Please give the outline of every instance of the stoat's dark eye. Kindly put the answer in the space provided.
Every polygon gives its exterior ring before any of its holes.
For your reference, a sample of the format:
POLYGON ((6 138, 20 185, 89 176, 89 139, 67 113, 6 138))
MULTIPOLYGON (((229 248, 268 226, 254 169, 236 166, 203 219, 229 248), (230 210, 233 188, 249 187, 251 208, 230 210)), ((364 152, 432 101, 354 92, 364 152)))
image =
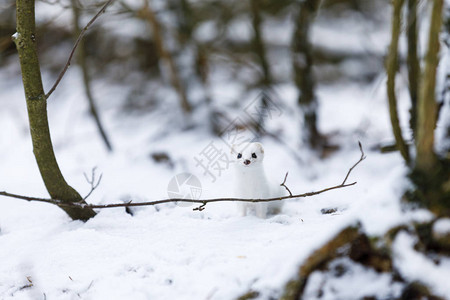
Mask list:
POLYGON ((257 157, 256 153, 252 153, 252 157, 256 159, 257 157))
POLYGON ((237 156, 238 160, 239 159, 243 156, 242 155, 240 152, 237 156))

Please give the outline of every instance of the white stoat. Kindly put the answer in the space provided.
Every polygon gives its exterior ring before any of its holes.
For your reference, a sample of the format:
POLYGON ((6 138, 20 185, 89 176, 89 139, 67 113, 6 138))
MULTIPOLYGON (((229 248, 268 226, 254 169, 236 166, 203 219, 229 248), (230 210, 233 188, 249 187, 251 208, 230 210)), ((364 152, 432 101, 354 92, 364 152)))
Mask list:
MULTIPOLYGON (((282 196, 282 191, 279 186, 271 185, 267 179, 265 172, 263 163, 264 157, 264 150, 261 143, 244 143, 237 145, 233 145, 231 152, 235 160, 235 197, 240 198, 254 199, 267 198, 282 196)), ((254 203, 246 202, 237 202, 237 206, 239 213, 243 216, 247 215, 249 210, 254 210, 257 216, 261 218, 265 218, 268 212, 275 213, 281 210, 282 205, 282 201, 273 201, 271 202, 258 202, 254 203)))

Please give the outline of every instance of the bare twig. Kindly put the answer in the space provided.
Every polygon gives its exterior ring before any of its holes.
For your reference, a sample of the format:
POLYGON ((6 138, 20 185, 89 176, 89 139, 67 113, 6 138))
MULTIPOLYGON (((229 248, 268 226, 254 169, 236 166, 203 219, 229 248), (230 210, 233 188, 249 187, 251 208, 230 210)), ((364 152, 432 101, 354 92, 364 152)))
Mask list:
POLYGON ((59 84, 66 72, 70 65, 71 61, 72 58, 80 42, 89 28, 96 20, 101 14, 105 12, 106 8, 115 0, 108 0, 102 7, 99 12, 95 15, 81 31, 72 49, 68 59, 63 69, 60 73, 57 79, 52 87, 46 95, 45 96, 47 100, 49 97, 54 91, 59 84))
POLYGON ((102 177, 102 175, 101 173, 97 181, 96 180, 96 174, 95 176, 96 167, 94 167, 91 172, 91 178, 89 179, 86 174, 87 173, 83 173, 84 176, 87 182, 91 185, 91 189, 88 193, 83 199, 83 201, 87 199, 92 193, 99 185, 101 181, 102 177))
POLYGON ((360 141, 358 141, 359 148, 361 153, 361 156, 359 160, 350 168, 344 179, 344 180, 341 185, 344 185, 346 182, 350 174, 355 167, 362 161, 366 158, 365 154, 364 152, 360 141))
POLYGON ((29 201, 34 201, 50 203, 52 204, 59 205, 63 203, 61 200, 56 199, 42 198, 25 196, 14 194, 3 191, 1 191, 0 194, 2 196, 4 196, 19 199, 29 201))
POLYGON ((284 179, 284 181, 279 185, 282 186, 288 191, 288 192, 291 197, 292 195, 292 194, 290 190, 285 184, 287 179, 288 173, 287 171, 284 179))
POLYGON ((207 202, 204 201, 203 204, 193 209, 195 211, 202 211, 204 210, 207 203, 207 202))
MULTIPOLYGON (((359 144, 361 155, 360 159, 348 171, 344 180, 341 184, 322 189, 322 190, 280 197, 266 198, 242 199, 244 198, 222 198, 202 199, 204 200, 196 199, 175 198, 158 200, 147 202, 138 202, 132 203, 132 201, 125 203, 98 205, 88 204, 76 202, 63 202, 57 199, 40 198, 24 196, 10 193, 4 191, 0 193, 0 195, 28 201, 36 201, 54 204, 60 206, 64 206, 98 209, 124 207, 145 206, 155 205, 174 202, 198 203, 202 205, 193 209, 194 210, 202 211, 207 203, 220 202, 249 202, 253 203, 260 202, 264 202, 279 201, 287 199, 291 199, 308 197, 318 195, 328 191, 347 187, 355 185, 358 182, 354 182, 346 184, 347 179, 352 171, 365 157, 361 144, 360 142, 359 144)), ((98 181, 96 184, 92 184, 95 180, 88 181, 96 188, 98 185, 98 181)), ((288 178, 286 174, 285 179, 288 178)), ((93 174, 94 176, 94 169, 93 174)))

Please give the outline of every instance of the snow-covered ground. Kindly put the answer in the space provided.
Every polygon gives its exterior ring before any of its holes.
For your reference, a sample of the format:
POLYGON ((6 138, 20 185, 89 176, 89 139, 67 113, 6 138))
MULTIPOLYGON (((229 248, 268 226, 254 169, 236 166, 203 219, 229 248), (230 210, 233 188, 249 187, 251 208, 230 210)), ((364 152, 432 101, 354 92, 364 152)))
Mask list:
MULTIPOLYGON (((252 216, 238 217, 233 203, 209 203, 203 211, 193 211, 194 206, 170 204, 135 208, 133 217, 122 208, 103 209, 89 222, 71 221, 63 211, 52 205, 0 197, 0 299, 233 299, 251 290, 259 291, 261 299, 279 296, 285 283, 293 277, 304 259, 345 226, 359 222, 369 235, 381 235, 391 227, 413 219, 426 220, 432 216, 422 211, 404 213, 401 209, 399 200, 407 184, 405 177, 407 170, 398 153, 382 154, 373 148, 381 143, 392 142, 383 77, 374 84, 320 87, 318 92, 320 107, 320 130, 333 134, 332 141, 340 145, 340 150, 323 160, 319 160, 304 149, 300 149, 298 114, 295 107, 296 92, 292 86, 279 85, 276 90, 282 103, 281 112, 268 121, 268 127, 280 132, 289 149, 270 138, 264 138, 266 172, 279 184, 289 170, 287 184, 293 193, 309 192, 341 183, 347 171, 359 158, 358 139, 363 144, 367 157, 351 174, 349 182, 358 181, 356 185, 311 197, 287 201, 281 214, 263 220, 252 216), (333 214, 321 214, 323 208, 337 209, 333 214), (302 159, 301 163, 292 156, 292 149, 302 159)), ((232 166, 216 175, 215 182, 195 161, 211 142, 227 156, 229 151, 222 139, 212 136, 203 128, 187 131, 178 130, 181 112, 166 113, 178 104, 170 98, 154 112, 143 114, 121 112, 119 105, 127 90, 125 86, 112 86, 101 80, 96 81, 93 90, 100 103, 101 112, 115 151, 107 154, 89 115, 78 68, 72 67, 49 101, 49 119, 57 159, 67 181, 83 195, 91 189, 82 173, 90 174, 93 167, 103 175, 101 184, 87 201, 102 204, 132 200, 136 202, 168 198, 168 183, 177 174, 188 172, 198 177, 202 186, 202 198, 225 197, 232 196, 232 166), (168 153, 172 163, 156 163, 150 155, 161 152, 168 153)), ((0 78, 0 189, 13 193, 43 197, 47 196, 34 159, 28 129, 25 102, 19 74, 3 69, 0 78)), ((363 296, 391 297, 399 295, 402 286, 386 274, 379 274, 349 261, 337 261, 353 270, 345 276, 326 282, 324 299, 357 299, 363 296)), ((399 235, 394 247, 399 272, 408 278, 421 280, 424 268, 435 293, 443 297, 450 295, 448 261, 443 261, 440 267, 434 267, 432 261, 415 251, 410 236, 399 235)), ((325 275, 317 272, 311 276, 305 297, 314 299, 325 275)), ((222 89, 216 85, 212 94, 225 100, 235 96, 232 83, 227 87, 224 82, 222 89)), ((399 106, 403 127, 407 127, 408 98, 406 94, 401 94, 399 106)), ((44 73, 45 86, 49 87, 53 79, 44 73)))
MULTIPOLYGON (((208 204, 204 212, 192 211, 193 207, 171 204, 136 209, 133 217, 122 208, 106 209, 87 222, 72 221, 58 208, 51 205, 4 198, 0 202, 0 294, 3 299, 33 299, 45 296, 49 299, 156 299, 232 299, 251 289, 277 296, 281 288, 294 274, 304 258, 342 228, 359 220, 370 234, 380 234, 405 218, 400 210, 399 201, 405 182, 404 177, 406 170, 398 154, 380 154, 369 150, 373 144, 391 138, 387 123, 385 101, 370 91, 351 86, 336 92, 331 89, 321 90, 321 129, 340 131, 336 138, 343 148, 329 158, 322 161, 303 155, 304 163, 300 166, 285 149, 272 140, 263 140, 266 150, 265 162, 268 173, 281 183, 285 172, 289 170, 288 185, 294 193, 308 192, 340 183, 351 165, 359 159, 358 138, 363 144, 368 158, 351 173, 350 181, 358 181, 358 185, 313 197, 287 201, 282 214, 263 220, 252 216, 238 217, 233 203, 208 204), (321 208, 338 208, 336 213, 322 215, 321 208), (25 288, 31 280, 34 287, 25 288)), ((132 199, 136 201, 167 198, 167 186, 172 177, 181 172, 190 172, 198 177, 202 184, 202 198, 231 196, 232 166, 214 181, 193 160, 212 140, 224 153, 228 153, 224 142, 200 130, 154 138, 164 122, 155 115, 132 117, 117 113, 113 106, 106 104, 105 120, 116 149, 112 155, 105 152, 89 116, 74 68, 49 104, 50 122, 58 160, 67 180, 84 194, 90 191, 82 172, 89 173, 93 166, 104 175, 101 185, 87 201, 91 203, 112 203, 132 199), (149 155, 157 151, 167 152, 176 167, 155 163, 149 155)), ((25 195, 47 196, 35 164, 26 122, 26 112, 20 84, 12 84, 3 77, 0 98, 7 109, 1 111, 2 144, 1 151, 1 189, 25 195)), ((285 113, 278 121, 286 127, 299 126, 285 113)), ((107 95, 119 92, 112 89, 103 90, 100 86, 98 93, 108 100, 107 95)), ((390 281, 383 277, 377 282, 389 290, 390 281)), ((287 88, 281 95, 291 95, 287 88)))

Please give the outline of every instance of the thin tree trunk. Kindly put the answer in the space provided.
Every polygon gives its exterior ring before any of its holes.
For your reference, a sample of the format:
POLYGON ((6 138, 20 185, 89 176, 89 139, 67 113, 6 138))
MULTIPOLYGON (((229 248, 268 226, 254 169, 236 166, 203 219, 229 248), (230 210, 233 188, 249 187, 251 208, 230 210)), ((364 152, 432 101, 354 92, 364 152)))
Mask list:
POLYGON ((411 101, 410 120, 410 127, 413 133, 414 138, 416 136, 417 120, 417 102, 419 87, 420 75, 421 74, 417 48, 417 44, 418 39, 417 35, 417 0, 409 0, 407 5, 408 9, 407 19, 408 17, 407 30, 407 42, 408 46, 407 59, 408 75, 409 85, 409 89, 411 101))
POLYGON ((312 71, 313 61, 312 49, 309 36, 310 30, 310 26, 319 8, 320 0, 305 0, 298 3, 298 15, 296 18, 295 30, 292 43, 293 60, 294 80, 299 92, 298 102, 304 116, 304 132, 306 136, 306 141, 310 147, 315 148, 323 146, 323 137, 319 132, 317 125, 317 109, 318 105, 315 93, 315 89, 316 83, 312 71))
MULTIPOLYGON (((39 168, 40 173, 47 190, 52 198, 61 200, 67 202, 84 201, 78 192, 67 184, 58 166, 54 153, 50 135, 47 114, 47 105, 42 83, 39 63, 37 55, 35 36, 35 0, 17 0, 16 4, 17 8, 17 32, 14 38, 19 55, 28 113, 34 154, 39 168)), ((96 215, 92 209, 71 208, 60 206, 72 219, 87 220, 96 215)))
POLYGON ((400 127, 397 109, 397 101, 395 91, 395 79, 398 67, 398 42, 400 33, 401 19, 401 13, 404 1, 405 0, 394 0, 393 3, 392 28, 391 43, 389 47, 389 51, 386 68, 387 74, 387 93, 388 97, 390 118, 393 132, 396 142, 396 147, 400 152, 405 161, 409 164, 410 160, 409 150, 408 147, 403 139, 401 127, 400 127))
POLYGON ((434 0, 430 22, 428 48, 425 58, 425 67, 420 88, 420 93, 418 101, 417 136, 416 151, 417 149, 416 165, 417 169, 425 173, 432 172, 436 166, 437 160, 434 150, 434 131, 437 119, 437 105, 435 97, 436 73, 438 64, 439 42, 439 35, 442 23, 443 0, 434 0))
MULTIPOLYGON (((259 0, 250 0, 250 5, 252 17, 252 24, 254 33, 253 42, 253 47, 258 58, 259 64, 262 70, 262 79, 260 83, 262 84, 263 91, 270 89, 272 81, 270 67, 266 55, 266 48, 263 39, 261 29, 262 25, 262 21, 259 3, 259 0)), ((256 127, 258 134, 262 135, 264 126, 264 117, 268 108, 268 102, 266 98, 265 93, 263 93, 261 99, 261 108, 258 121, 257 122, 256 127)))
POLYGON ((147 20, 152 27, 153 35, 158 51, 162 59, 165 60, 168 66, 171 83, 174 88, 177 92, 180 98, 182 110, 187 113, 191 112, 192 108, 189 102, 184 88, 179 77, 175 62, 172 56, 169 51, 165 46, 163 37, 161 27, 158 21, 154 12, 148 4, 148 0, 144 0, 144 5, 142 9, 138 12, 138 16, 145 20, 147 20))
POLYGON ((220 135, 223 128, 221 128, 218 122, 218 113, 212 104, 212 99, 209 81, 209 55, 206 46, 201 42, 196 40, 196 39, 193 35, 196 27, 199 21, 199 16, 188 0, 179 0, 179 7, 176 9, 177 13, 177 37, 179 42, 182 47, 189 47, 194 51, 193 55, 195 58, 193 67, 203 89, 204 95, 204 101, 208 111, 208 120, 209 124, 208 126, 214 135, 220 135))
POLYGON ((261 30, 261 26, 262 22, 260 9, 259 4, 259 0, 250 0, 251 11, 252 15, 252 23, 254 34, 254 40, 253 38, 254 48, 257 56, 262 70, 262 83, 264 87, 269 87, 272 81, 271 76, 270 67, 266 57, 266 48, 262 36, 261 30))
MULTIPOLYGON (((90 112, 96 124, 98 130, 109 152, 113 151, 112 150, 112 146, 100 119, 91 90, 90 84, 91 80, 87 65, 86 58, 86 45, 84 41, 85 40, 81 40, 79 46, 77 59, 82 71, 83 81, 85 89, 86 96, 88 100, 90 112)), ((72 0, 72 6, 74 17, 75 37, 78 37, 81 31, 79 23, 80 16, 79 1, 75 0, 72 0)))

